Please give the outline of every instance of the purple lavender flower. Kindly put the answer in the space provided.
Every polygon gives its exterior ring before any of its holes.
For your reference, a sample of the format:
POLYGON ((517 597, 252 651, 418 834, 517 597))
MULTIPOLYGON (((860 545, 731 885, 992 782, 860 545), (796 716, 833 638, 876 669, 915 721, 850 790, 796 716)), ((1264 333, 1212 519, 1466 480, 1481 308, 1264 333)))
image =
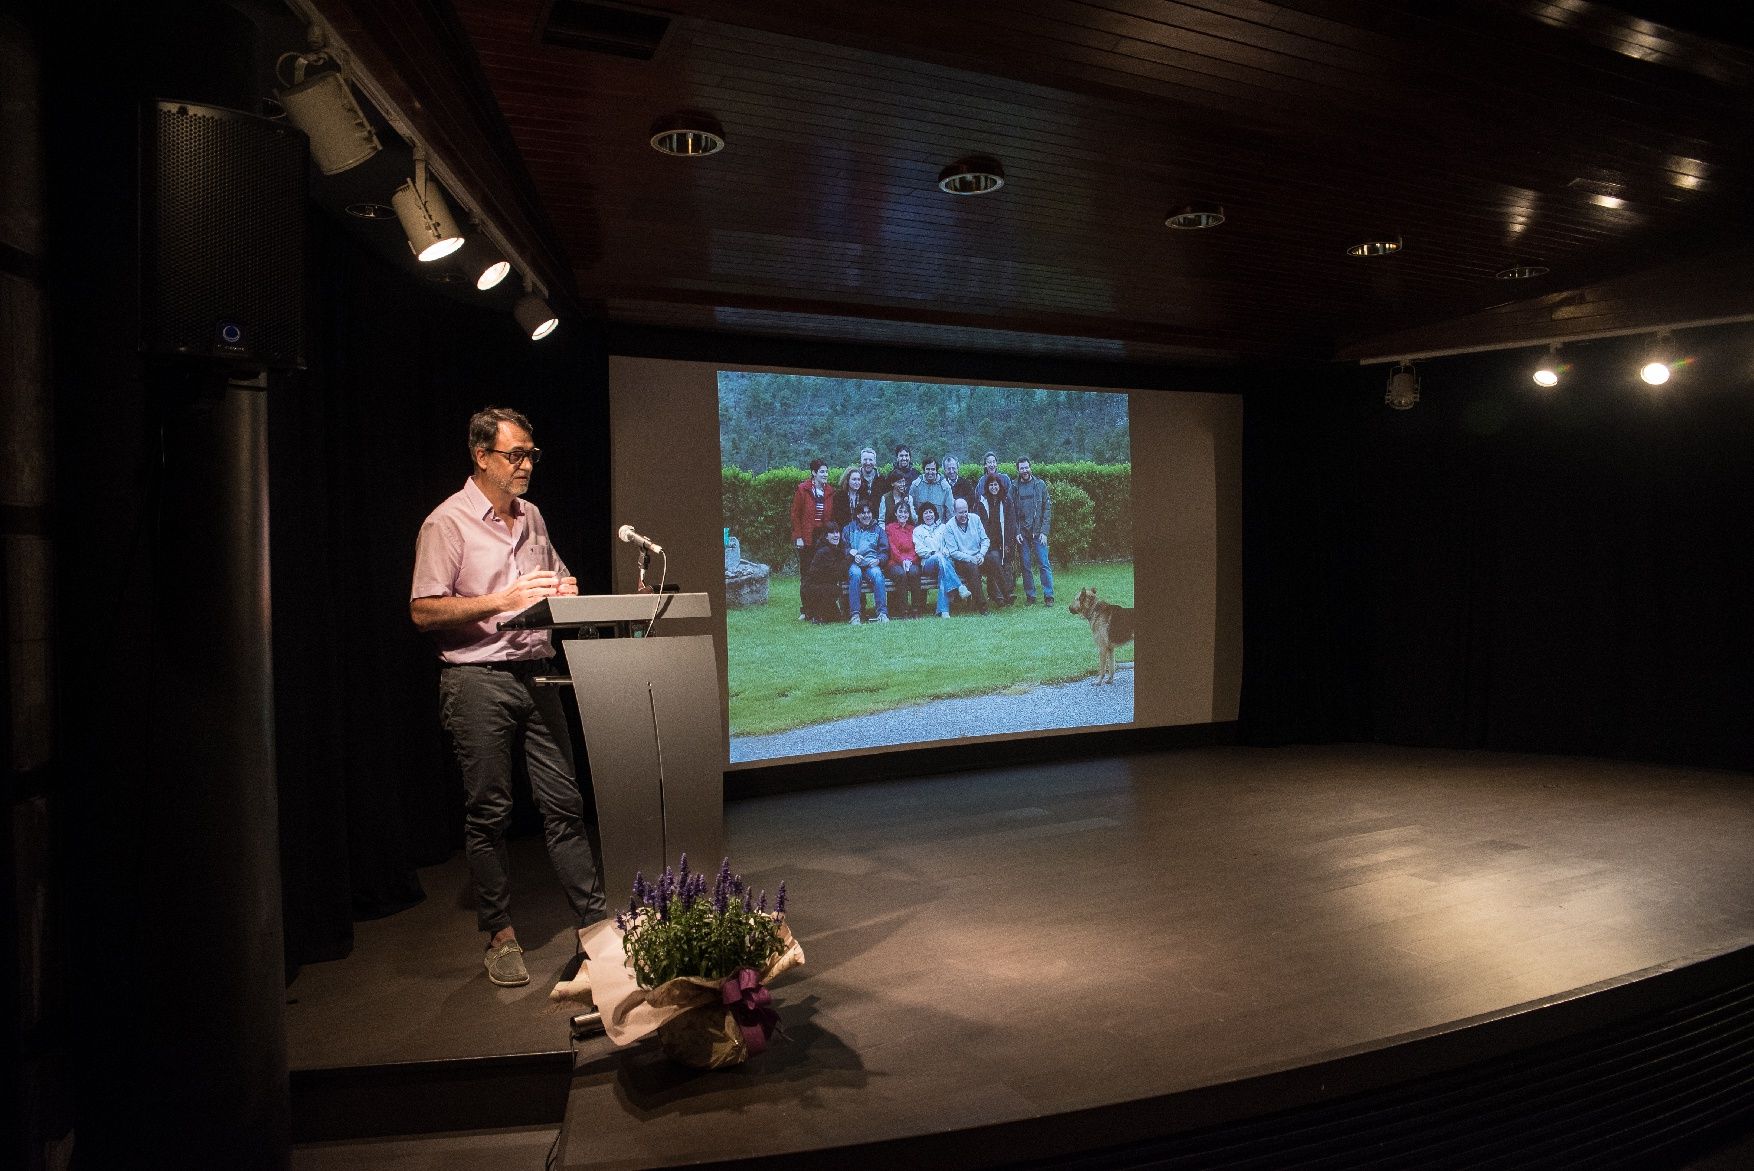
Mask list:
POLYGON ((745 889, 742 894, 742 905, 745 913, 753 913, 753 902, 751 892, 745 889))
POLYGON ((632 889, 634 899, 640 902, 644 902, 647 891, 647 885, 643 875, 643 871, 636 871, 632 889))
POLYGON ((787 896, 786 885, 783 880, 778 887, 775 904, 775 914, 782 915, 786 912, 787 896))
POLYGON ((624 914, 618 913, 615 919, 615 925, 617 930, 625 934, 627 927, 627 922, 624 914))
POLYGON ((760 913, 765 915, 768 910, 768 901, 765 889, 760 892, 757 902, 757 909, 760 913))
POLYGON ((690 872, 688 862, 688 856, 686 852, 682 852, 679 859, 678 884, 679 888, 686 890, 690 881, 690 872))
POLYGON ((707 880, 705 874, 695 873, 690 875, 687 887, 686 905, 691 905, 705 897, 707 880))

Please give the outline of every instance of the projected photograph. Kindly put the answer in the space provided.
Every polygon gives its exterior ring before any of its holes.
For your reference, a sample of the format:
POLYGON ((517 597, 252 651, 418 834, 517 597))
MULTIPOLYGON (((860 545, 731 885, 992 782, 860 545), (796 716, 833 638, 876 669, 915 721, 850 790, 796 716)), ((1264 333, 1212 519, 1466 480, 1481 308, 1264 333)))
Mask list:
POLYGON ((1134 717, 1133 524, 1128 400, 1126 394, 720 371, 718 378, 727 611, 730 760, 737 763, 825 753, 915 746, 945 740, 1131 723, 1134 717))

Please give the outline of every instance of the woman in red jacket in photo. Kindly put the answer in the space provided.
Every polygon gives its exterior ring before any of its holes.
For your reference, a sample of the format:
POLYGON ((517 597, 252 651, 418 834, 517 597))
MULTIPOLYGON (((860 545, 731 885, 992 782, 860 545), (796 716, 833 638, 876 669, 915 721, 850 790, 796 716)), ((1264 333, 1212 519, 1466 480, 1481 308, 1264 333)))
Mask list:
MULTIPOLYGON (((821 535, 833 526, 834 491, 828 487, 829 474, 825 459, 815 458, 810 461, 810 477, 797 485, 791 509, 791 533, 798 552, 801 587, 808 568, 808 563, 821 535)), ((809 607, 801 604, 799 619, 806 619, 809 607)))
POLYGON ((891 608, 901 615, 916 616, 925 611, 925 594, 921 584, 921 569, 913 538, 914 520, 910 499, 904 496, 896 503, 886 528, 889 556, 881 568, 891 583, 891 608))

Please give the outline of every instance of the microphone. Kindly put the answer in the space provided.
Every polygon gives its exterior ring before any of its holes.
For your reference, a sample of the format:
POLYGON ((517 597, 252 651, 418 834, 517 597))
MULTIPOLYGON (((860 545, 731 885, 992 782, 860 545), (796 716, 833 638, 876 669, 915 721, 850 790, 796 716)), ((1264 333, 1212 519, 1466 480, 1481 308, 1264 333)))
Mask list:
POLYGON ((618 535, 621 541, 636 544, 651 553, 662 554, 663 548, 648 538, 636 532, 631 524, 625 524, 620 527, 618 535))

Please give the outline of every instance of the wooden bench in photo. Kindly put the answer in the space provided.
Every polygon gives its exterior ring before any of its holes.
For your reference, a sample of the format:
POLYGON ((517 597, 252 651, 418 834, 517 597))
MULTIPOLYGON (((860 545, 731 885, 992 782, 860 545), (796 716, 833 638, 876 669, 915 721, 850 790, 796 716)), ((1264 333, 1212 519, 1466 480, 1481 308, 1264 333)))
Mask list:
MULTIPOLYGON (((936 571, 923 571, 921 575, 921 588, 926 596, 925 612, 931 612, 935 604, 934 594, 938 587, 938 575, 936 571)), ((860 614, 865 612, 864 599, 870 596, 874 608, 875 601, 873 589, 869 580, 861 578, 860 614)), ((843 578, 840 587, 843 604, 847 599, 847 583, 843 578)), ((892 596, 896 591, 895 585, 891 582, 889 591, 892 596)))

